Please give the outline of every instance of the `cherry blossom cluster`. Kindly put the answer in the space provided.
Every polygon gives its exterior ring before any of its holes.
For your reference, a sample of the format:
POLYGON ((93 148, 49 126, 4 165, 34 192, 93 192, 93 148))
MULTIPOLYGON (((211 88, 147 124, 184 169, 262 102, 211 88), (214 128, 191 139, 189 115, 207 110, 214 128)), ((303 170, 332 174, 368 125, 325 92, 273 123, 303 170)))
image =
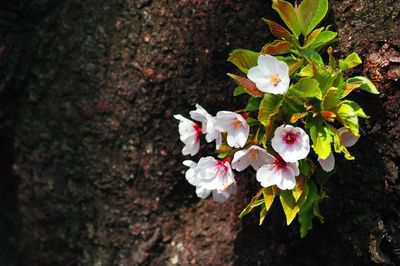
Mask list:
POLYGON ((319 210, 319 204, 327 198, 324 189, 325 184, 335 168, 335 153, 342 154, 346 160, 354 160, 348 149, 356 143, 360 136, 359 118, 370 118, 356 101, 346 98, 349 94, 363 91, 373 94, 379 94, 378 88, 365 76, 346 77, 345 72, 361 64, 362 60, 357 53, 352 53, 345 58, 337 60, 330 44, 336 41, 338 33, 333 31, 329 27, 317 27, 328 12, 328 0, 303 0, 294 6, 286 0, 272 0, 272 7, 279 15, 285 26, 267 19, 263 19, 276 39, 264 45, 260 51, 237 49, 231 52, 228 61, 235 65, 239 73, 228 73, 237 86, 233 91, 233 96, 245 97, 247 104, 245 108, 239 111, 218 111, 214 117, 197 103, 196 109, 190 112, 190 120, 179 114, 174 116, 179 122, 180 139, 184 144, 181 154, 194 156, 199 153, 203 134, 207 143, 215 142, 216 156, 201 157, 198 161, 187 160, 182 163, 189 168, 186 172, 186 180, 194 186, 198 197, 205 198, 212 194, 213 199, 218 202, 227 201, 237 190, 235 173, 250 168, 261 187, 238 217, 246 215, 254 209, 259 209, 259 222, 261 226, 273 202, 279 201, 289 226, 297 216, 300 227, 300 236, 304 237, 313 226, 313 219, 317 217, 322 224, 324 219, 319 210), (322 57, 320 53, 325 47, 327 56, 322 57))

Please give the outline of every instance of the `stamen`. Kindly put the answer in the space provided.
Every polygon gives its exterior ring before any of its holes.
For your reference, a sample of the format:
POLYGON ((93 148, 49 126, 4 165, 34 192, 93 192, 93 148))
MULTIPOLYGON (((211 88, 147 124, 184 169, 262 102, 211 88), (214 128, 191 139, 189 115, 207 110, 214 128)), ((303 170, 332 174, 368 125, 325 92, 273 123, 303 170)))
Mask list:
POLYGON ((283 159, 281 156, 277 155, 276 154, 275 159, 273 163, 274 167, 277 167, 279 169, 285 168, 287 164, 283 159))
POLYGON ((235 119, 232 121, 232 125, 234 128, 238 128, 242 126, 242 122, 237 119, 235 119))
POLYGON ((249 153, 249 159, 254 160, 252 161, 257 160, 258 156, 258 151, 254 149, 252 149, 249 153))
POLYGON ((281 80, 277 74, 272 74, 271 76, 271 80, 273 85, 276 86, 280 83, 281 80))
POLYGON ((293 144, 296 140, 296 135, 290 132, 287 132, 285 136, 284 135, 284 140, 286 143, 287 144, 293 144))

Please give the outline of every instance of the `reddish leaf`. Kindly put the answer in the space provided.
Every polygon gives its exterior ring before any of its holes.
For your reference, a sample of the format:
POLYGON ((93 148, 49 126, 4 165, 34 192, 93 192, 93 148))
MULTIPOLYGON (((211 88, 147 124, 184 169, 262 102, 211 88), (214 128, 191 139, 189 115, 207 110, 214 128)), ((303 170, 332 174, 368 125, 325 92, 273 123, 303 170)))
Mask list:
POLYGON ((267 19, 263 19, 269 26, 271 33, 276 37, 285 39, 290 38, 291 34, 289 31, 282 26, 275 22, 267 19))
POLYGON ((289 42, 285 41, 277 40, 272 43, 268 44, 267 44, 263 47, 261 53, 264 54, 276 55, 283 54, 290 52, 290 50, 291 46, 289 42))
POLYGON ((243 86, 247 93, 248 93, 253 96, 258 97, 262 97, 264 94, 260 91, 257 88, 255 83, 248 79, 244 77, 239 76, 232 74, 227 74, 236 81, 239 85, 243 86))
POLYGON ((332 121, 336 116, 333 112, 327 111, 321 111, 321 115, 328 121, 332 121))

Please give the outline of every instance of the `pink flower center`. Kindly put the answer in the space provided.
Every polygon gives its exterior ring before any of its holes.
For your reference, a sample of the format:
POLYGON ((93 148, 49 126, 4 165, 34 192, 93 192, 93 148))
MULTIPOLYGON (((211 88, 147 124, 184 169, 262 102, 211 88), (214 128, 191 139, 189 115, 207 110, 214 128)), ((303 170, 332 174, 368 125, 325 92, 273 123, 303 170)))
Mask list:
POLYGON ((286 144, 293 144, 296 140, 297 137, 296 134, 295 134, 291 132, 286 132, 285 136, 284 134, 283 140, 284 140, 286 144))
POLYGON ((199 139, 202 133, 202 129, 199 125, 195 123, 193 126, 194 130, 195 128, 196 133, 195 137, 196 141, 199 139))
POLYGON ((228 157, 223 160, 218 160, 217 163, 216 168, 217 166, 217 171, 219 176, 224 176, 228 170, 228 168, 225 164, 226 162, 230 162, 231 160, 232 159, 228 157))
POLYGON ((281 156, 277 155, 276 154, 275 159, 273 163, 274 167, 279 168, 277 169, 282 169, 286 167, 287 166, 287 162, 285 162, 281 156))

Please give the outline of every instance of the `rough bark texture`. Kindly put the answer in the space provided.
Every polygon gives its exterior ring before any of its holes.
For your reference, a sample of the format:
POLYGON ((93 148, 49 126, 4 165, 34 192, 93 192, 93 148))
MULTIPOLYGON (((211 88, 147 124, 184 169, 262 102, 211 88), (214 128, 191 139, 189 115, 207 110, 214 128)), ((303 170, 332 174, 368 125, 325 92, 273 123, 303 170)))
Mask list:
POLYGON ((251 174, 238 175, 239 191, 229 202, 221 205, 209 200, 200 201, 195 197, 193 188, 185 182, 176 121, 171 117, 175 113, 187 114, 195 103, 200 103, 213 113, 220 109, 234 110, 243 106, 243 99, 231 97, 233 85, 224 73, 235 71, 225 60, 233 48, 259 49, 271 37, 260 17, 276 17, 269 1, 251 0, 152 1, 148 0, 92 0, 82 1, 20 0, 10 4, 0 4, 0 173, 1 177, 0 244, 0 260, 5 265, 311 265, 366 265, 373 264, 398 265, 400 261, 400 197, 398 180, 400 144, 399 104, 400 52, 400 2, 396 0, 330 0, 330 17, 324 22, 333 24, 342 38, 335 51, 341 57, 355 50, 363 56, 364 64, 351 73, 368 75, 383 93, 378 97, 361 93, 354 95, 372 118, 362 123, 362 139, 351 151, 358 157, 356 161, 338 160, 338 171, 330 180, 326 188, 331 197, 321 204, 326 220, 325 224, 317 224, 307 238, 299 239, 298 225, 286 226, 279 205, 274 206, 263 227, 258 227, 256 214, 239 221, 238 215, 258 186, 251 174))

